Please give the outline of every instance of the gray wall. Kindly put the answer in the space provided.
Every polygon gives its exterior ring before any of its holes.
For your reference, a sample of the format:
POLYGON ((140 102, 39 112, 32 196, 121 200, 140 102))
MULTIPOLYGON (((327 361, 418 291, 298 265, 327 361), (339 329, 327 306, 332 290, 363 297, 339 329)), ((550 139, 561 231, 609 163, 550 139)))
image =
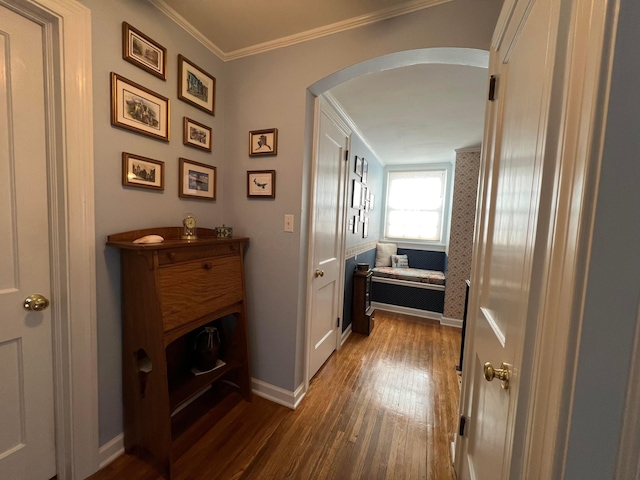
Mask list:
POLYGON ((185 212, 194 213, 201 227, 214 227, 227 220, 223 217, 223 206, 226 193, 222 179, 225 173, 224 158, 225 65, 198 42, 147 2, 119 0, 82 0, 92 10, 94 105, 96 257, 100 445, 122 432, 120 277, 119 252, 104 245, 109 234, 144 228, 179 225, 185 212), (110 126, 110 75, 113 71, 170 99, 171 105, 171 141, 167 143, 110 126), (211 116, 177 99, 177 56, 181 53, 217 78, 216 117, 211 116), (168 49, 167 81, 162 81, 122 59, 122 22, 126 21, 168 49), (178 157, 183 157, 218 167, 217 201, 187 200, 178 198, 178 157), (165 162, 165 190, 160 192, 121 186, 121 152, 134 153, 165 162), (182 145, 182 120, 184 115, 213 128, 213 153, 208 153, 182 145))
POLYGON ((107 234, 148 227, 178 225, 186 212, 194 213, 203 227, 213 227, 224 223, 233 226, 235 235, 251 237, 246 266, 251 364, 253 377, 291 391, 303 382, 304 332, 306 297, 307 214, 313 128, 313 97, 307 89, 319 81, 347 67, 385 54, 429 47, 465 47, 487 50, 501 3, 491 0, 460 0, 313 41, 225 63, 220 60, 146 2, 127 0, 80 0, 92 10, 95 156, 96 270, 97 281, 100 443, 103 444, 122 432, 120 288, 119 253, 104 246, 107 234), (110 126, 109 74, 112 70, 171 99, 171 142, 167 144, 110 126), (125 20, 168 48, 168 79, 165 83, 121 59, 121 22, 125 20), (210 116, 177 99, 177 53, 185 55, 217 78, 216 117, 210 116), (178 157, 185 157, 218 167, 218 201, 214 203, 178 199, 177 193, 178 157), (166 162, 165 192, 159 193, 121 187, 121 152, 127 151, 166 162), (213 151, 212 155, 182 146, 182 116, 188 116, 213 128, 213 151), (276 169, 276 199, 272 200, 246 199, 246 170, 276 169), (273 127, 279 128, 278 157, 247 157, 248 131, 273 127), (283 214, 295 214, 295 233, 283 232, 283 214))
POLYGON ((294 390, 303 380, 304 339, 306 280, 307 225, 306 204, 309 192, 309 168, 311 156, 308 140, 312 128, 308 107, 311 103, 307 89, 326 77, 354 64, 393 52, 431 47, 467 47, 487 50, 500 7, 500 2, 460 0, 350 31, 230 62, 227 70, 229 107, 225 119, 227 171, 228 193, 225 204, 225 215, 238 231, 252 239, 246 268, 251 340, 252 372, 255 377, 288 390, 294 390), (246 169, 273 168, 277 170, 278 195, 273 202, 248 201, 244 195, 246 169), (248 130, 271 127, 279 128, 279 155, 274 158, 254 159, 246 156, 246 138, 248 130), (293 235, 281 232, 284 213, 293 213, 296 217, 296 231, 293 235))

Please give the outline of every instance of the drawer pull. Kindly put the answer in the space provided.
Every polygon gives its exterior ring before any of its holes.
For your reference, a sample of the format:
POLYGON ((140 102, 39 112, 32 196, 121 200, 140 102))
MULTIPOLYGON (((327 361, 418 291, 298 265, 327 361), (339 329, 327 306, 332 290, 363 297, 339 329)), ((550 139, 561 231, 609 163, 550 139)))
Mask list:
POLYGON ((203 263, 205 264, 203 265, 206 270, 211 270, 213 268, 213 264, 210 262, 205 262, 207 263, 203 263))

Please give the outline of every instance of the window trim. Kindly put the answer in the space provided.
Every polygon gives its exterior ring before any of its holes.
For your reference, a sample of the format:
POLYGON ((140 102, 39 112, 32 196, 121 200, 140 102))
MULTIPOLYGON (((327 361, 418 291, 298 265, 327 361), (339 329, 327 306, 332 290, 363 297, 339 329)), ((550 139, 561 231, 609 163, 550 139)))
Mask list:
POLYGON ((440 163, 398 165, 388 166, 384 168, 383 196, 383 201, 384 209, 382 213, 382 240, 397 243, 403 243, 426 246, 435 246, 444 247, 448 246, 449 241, 451 218, 451 211, 453 195, 453 177, 454 171, 452 163, 440 163), (391 237, 386 237, 387 213, 388 215, 387 202, 387 195, 388 189, 389 173, 394 172, 412 172, 432 171, 439 170, 437 171, 446 170, 444 204, 442 223, 442 233, 440 241, 433 241, 391 237))

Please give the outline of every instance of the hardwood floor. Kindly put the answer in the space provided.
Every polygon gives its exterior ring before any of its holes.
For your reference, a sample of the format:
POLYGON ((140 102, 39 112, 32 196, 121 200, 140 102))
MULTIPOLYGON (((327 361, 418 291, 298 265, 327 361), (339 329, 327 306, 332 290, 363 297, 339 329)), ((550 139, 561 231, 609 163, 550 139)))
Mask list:
MULTIPOLYGON (((370 337, 352 334, 341 350, 334 353, 312 381, 308 392, 297 411, 292 411, 256 396, 252 403, 242 401, 198 442, 184 453, 176 462, 174 473, 176 479, 387 479, 453 480, 454 475, 450 460, 450 445, 457 422, 457 408, 459 396, 458 377, 454 367, 458 360, 461 330, 432 323, 419 323, 408 321, 411 317, 377 310, 375 328, 370 337)), ((161 477, 144 461, 134 455, 123 455, 90 478, 94 480, 130 479, 155 480, 161 477)))

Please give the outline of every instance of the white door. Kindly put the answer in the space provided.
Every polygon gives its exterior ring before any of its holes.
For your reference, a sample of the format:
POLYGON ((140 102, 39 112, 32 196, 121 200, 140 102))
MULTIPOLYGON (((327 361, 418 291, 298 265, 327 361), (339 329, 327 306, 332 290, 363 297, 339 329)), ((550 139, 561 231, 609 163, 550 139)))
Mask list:
POLYGON ((309 364, 308 379, 312 378, 336 348, 339 334, 339 322, 343 282, 341 280, 344 247, 343 236, 344 185, 343 175, 348 165, 345 157, 349 139, 349 133, 330 118, 324 108, 321 108, 316 146, 312 227, 312 262, 310 272, 311 276, 310 321, 309 364))
POLYGON ((518 396, 520 363, 529 298, 535 286, 530 283, 533 262, 541 194, 546 123, 550 97, 549 87, 553 56, 556 7, 551 0, 534 0, 528 9, 520 2, 502 40, 492 54, 491 71, 498 79, 495 104, 490 107, 492 114, 488 117, 486 155, 483 204, 479 205, 480 233, 474 256, 473 301, 471 306, 475 313, 472 348, 467 375, 471 375, 471 408, 467 432, 468 440, 461 479, 496 480, 510 478, 513 430, 518 396), (508 370, 510 375, 508 384, 497 377, 490 381, 484 376, 492 373, 485 367, 489 362, 494 369, 508 370))
POLYGON ((5 7, 0 7, 0 309, 2 316, 0 325, 0 479, 48 479, 56 475, 54 422, 51 309, 27 310, 23 305, 25 298, 33 294, 50 295, 47 187, 47 151, 45 143, 45 96, 42 46, 43 42, 42 27, 5 7))

